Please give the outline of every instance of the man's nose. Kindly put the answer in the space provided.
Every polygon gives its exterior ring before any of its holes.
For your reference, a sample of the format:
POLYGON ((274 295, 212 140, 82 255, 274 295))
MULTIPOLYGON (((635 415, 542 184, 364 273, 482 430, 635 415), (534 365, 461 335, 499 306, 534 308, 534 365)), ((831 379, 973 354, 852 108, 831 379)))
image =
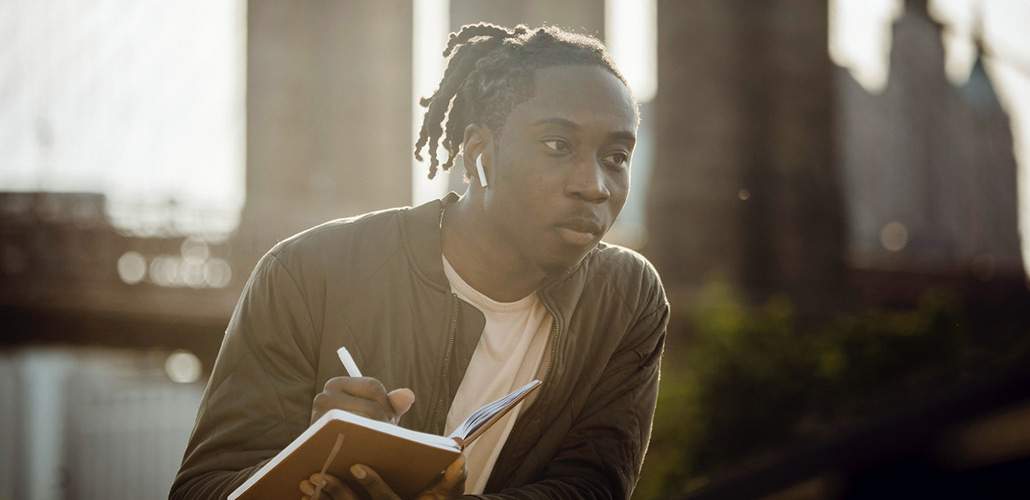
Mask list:
POLYGON ((602 203, 608 200, 611 194, 607 186, 603 168, 598 160, 577 162, 566 182, 566 194, 593 203, 602 203))

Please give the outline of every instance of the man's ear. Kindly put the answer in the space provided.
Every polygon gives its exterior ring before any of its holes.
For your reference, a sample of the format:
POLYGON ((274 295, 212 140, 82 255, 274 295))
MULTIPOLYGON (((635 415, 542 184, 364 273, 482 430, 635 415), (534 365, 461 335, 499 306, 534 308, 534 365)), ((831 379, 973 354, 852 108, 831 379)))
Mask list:
MULTIPOLYGON (((477 158, 483 165, 485 170, 490 169, 493 163, 492 155, 494 138, 491 130, 487 127, 475 124, 470 124, 464 129, 463 146, 463 161, 465 168, 465 175, 471 179, 478 179, 478 184, 482 186, 486 184, 486 179, 479 179, 480 173, 476 169, 477 158)), ((485 175, 489 176, 488 171, 485 175)))

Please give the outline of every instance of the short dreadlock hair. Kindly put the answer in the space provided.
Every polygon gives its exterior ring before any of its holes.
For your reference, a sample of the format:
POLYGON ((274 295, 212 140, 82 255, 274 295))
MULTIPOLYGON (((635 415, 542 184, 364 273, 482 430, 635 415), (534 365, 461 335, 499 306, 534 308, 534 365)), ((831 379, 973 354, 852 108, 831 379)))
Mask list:
POLYGON ((430 97, 421 99, 420 104, 427 108, 414 151, 415 158, 422 161, 421 149, 427 146, 430 158, 429 179, 434 178, 440 164, 436 151, 441 139, 450 157, 441 167, 447 171, 453 164, 462 146, 465 128, 471 123, 482 124, 499 134, 509 113, 519 104, 531 98, 534 92, 534 71, 539 68, 563 65, 598 65, 610 72, 626 85, 626 80, 617 69, 603 44, 594 37, 569 32, 551 25, 530 30, 522 24, 511 29, 487 23, 464 25, 457 33, 451 33, 443 57, 450 57, 438 88, 430 97))

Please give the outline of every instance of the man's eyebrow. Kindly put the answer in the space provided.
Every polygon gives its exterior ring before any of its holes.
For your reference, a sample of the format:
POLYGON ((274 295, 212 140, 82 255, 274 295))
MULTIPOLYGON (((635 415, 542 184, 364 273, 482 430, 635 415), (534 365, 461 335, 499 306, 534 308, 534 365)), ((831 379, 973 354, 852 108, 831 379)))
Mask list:
POLYGON ((557 125, 566 127, 576 129, 580 128, 580 125, 570 120, 564 118, 554 117, 537 120, 531 124, 534 126, 551 124, 549 125, 557 125))
MULTIPOLYGON (((556 125, 578 130, 582 127, 576 122, 564 118, 556 117, 551 117, 538 120, 532 123, 531 126, 548 125, 556 125)), ((616 131, 608 134, 608 137, 612 140, 629 142, 630 143, 635 143, 636 139, 636 135, 630 131, 616 131)))
POLYGON ((636 136, 633 132, 625 131, 618 131, 616 132, 612 132, 607 136, 612 140, 617 141, 621 141, 626 142, 630 144, 635 144, 636 140, 636 136))

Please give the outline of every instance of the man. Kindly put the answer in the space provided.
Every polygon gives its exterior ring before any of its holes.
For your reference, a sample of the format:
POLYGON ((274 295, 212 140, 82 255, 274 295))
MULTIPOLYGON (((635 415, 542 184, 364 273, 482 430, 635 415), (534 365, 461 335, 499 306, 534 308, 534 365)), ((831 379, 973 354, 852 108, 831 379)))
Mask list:
MULTIPOLYGON (((638 111, 625 81, 597 40, 550 27, 533 30, 481 24, 466 26, 451 36, 444 56, 451 56, 439 89, 422 103, 428 108, 415 154, 428 144, 432 177, 439 165, 435 149, 441 140, 449 155, 445 170, 463 153, 470 187, 460 199, 455 195, 414 208, 393 209, 323 224, 277 244, 258 264, 234 311, 172 494, 172 498, 222 498, 329 409, 340 408, 421 431, 443 434, 466 417, 468 412, 536 377, 545 382, 538 392, 473 444, 422 497, 443 498, 469 493, 488 498, 628 498, 632 493, 649 439, 669 307, 655 269, 635 252, 600 242, 627 198, 638 111), (334 352, 346 345, 367 378, 347 378, 334 352)), ((299 485, 299 497, 321 488, 321 498, 396 498, 372 468, 357 465, 348 479, 314 475, 299 485)))

